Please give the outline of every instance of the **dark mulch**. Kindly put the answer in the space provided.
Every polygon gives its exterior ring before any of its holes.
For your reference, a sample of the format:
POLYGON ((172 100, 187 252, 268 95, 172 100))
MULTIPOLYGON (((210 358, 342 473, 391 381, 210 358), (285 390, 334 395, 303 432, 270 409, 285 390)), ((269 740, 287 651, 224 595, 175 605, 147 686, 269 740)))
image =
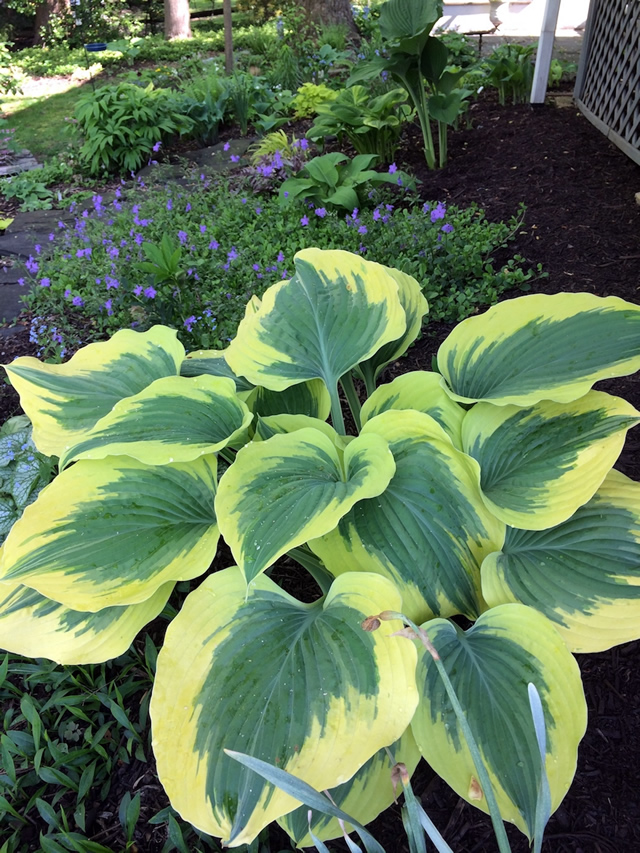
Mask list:
MULTIPOLYGON (((472 127, 450 133, 450 164, 440 172, 429 173, 425 170, 418 129, 410 130, 397 157, 398 166, 414 172, 423 180, 419 190, 425 200, 441 200, 463 206, 476 201, 492 220, 509 218, 523 201, 527 207, 526 223, 512 248, 534 264, 540 262, 549 275, 534 286, 542 292, 585 291, 640 301, 640 208, 633 197, 640 188, 640 169, 586 121, 564 96, 564 105, 500 107, 488 96, 471 109, 472 127)), ((589 711, 589 730, 580 748, 577 774, 569 794, 550 822, 543 850, 552 853, 640 853, 640 643, 635 642, 603 653, 579 656, 589 711)), ((497 848, 489 820, 459 799, 422 764, 413 781, 425 807, 456 853, 494 853, 497 848)), ((431 357, 451 327, 433 323, 396 370, 430 369, 431 357)), ((390 853, 407 850, 397 807, 391 809, 373 824, 373 831, 390 853)), ((640 480, 640 437, 631 434, 618 467, 640 480)), ((26 330, 0 343, 0 360, 5 362, 20 354, 33 354, 26 330)), ((621 395, 640 408, 640 384, 633 377, 602 383, 609 392, 621 395)), ((146 776, 149 813, 165 805, 159 788, 146 776)), ((0 421, 18 409, 12 390, 5 388, 0 403, 0 421)), ((513 831, 513 853, 524 853, 528 848, 525 838, 513 831)), ((157 849, 152 837, 138 839, 141 853, 157 849)), ((273 850, 284 839, 275 832, 273 850)))

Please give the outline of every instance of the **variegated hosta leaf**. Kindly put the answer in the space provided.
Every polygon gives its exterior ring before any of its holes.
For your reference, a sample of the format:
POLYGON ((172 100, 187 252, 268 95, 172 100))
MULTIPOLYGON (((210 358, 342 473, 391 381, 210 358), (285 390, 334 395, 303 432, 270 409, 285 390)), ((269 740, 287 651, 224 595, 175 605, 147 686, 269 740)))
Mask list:
POLYGON ((221 478, 216 499, 216 510, 220 531, 249 582, 287 551, 332 529, 357 501, 378 495, 386 488, 395 470, 395 464, 386 441, 377 435, 361 436, 353 440, 342 454, 325 434, 316 429, 303 429, 293 433, 275 435, 266 441, 253 442, 238 452, 235 462, 221 478))
POLYGON ((38 592, 23 585, 1 583, 0 588, 0 648, 28 657, 43 657, 61 664, 100 663, 119 656, 126 651, 139 631, 162 611, 175 584, 169 583, 160 587, 146 600, 134 605, 108 607, 94 613, 75 611, 45 597, 38 592))
POLYGON ((170 626, 159 658, 151 705, 154 750, 159 775, 173 805, 183 817, 204 832, 231 840, 231 847, 250 842, 270 822, 300 804, 224 755, 223 749, 239 750, 267 761, 303 779, 318 791, 344 783, 381 747, 398 739, 412 718, 417 702, 414 677, 416 653, 413 643, 399 642, 390 636, 401 624, 390 622, 374 633, 364 633, 360 624, 367 615, 400 606, 400 596, 391 583, 380 576, 346 575, 336 580, 325 600, 310 604, 299 603, 263 575, 248 588, 240 571, 236 567, 212 574, 187 599, 180 614, 170 626))
POLYGON ((356 371, 363 376, 368 375, 374 381, 388 364, 403 354, 418 336, 422 326, 422 318, 429 312, 428 304, 417 281, 411 276, 396 269, 384 267, 398 284, 398 296, 406 316, 406 329, 400 338, 383 346, 368 360, 357 366, 356 371))
POLYGON ((216 457, 208 456, 189 462, 163 466, 148 466, 129 457, 112 457, 107 460, 78 462, 57 477, 45 488, 12 529, 3 547, 0 565, 0 581, 21 583, 74 610, 94 612, 110 606, 140 603, 148 598, 166 582, 196 578, 208 568, 215 554, 219 534, 214 509, 216 482, 216 457))
MULTIPOLYGON (((546 729, 546 769, 550 787, 552 812, 556 809, 567 792, 575 773, 578 745, 586 730, 587 712, 578 665, 547 618, 531 608, 516 604, 507 604, 487 611, 466 633, 447 620, 434 620, 423 625, 438 653, 453 685, 488 772, 502 818, 516 824, 530 839, 533 833, 537 791, 540 778, 540 755, 529 705, 527 683, 534 683, 542 700, 546 729)), ((420 657, 416 674, 421 701, 411 725, 421 752, 431 766, 461 797, 487 813, 488 809, 470 753, 439 674, 430 655, 425 649, 420 657)))
POLYGON ((227 361, 236 374, 247 377, 253 384, 279 391, 309 379, 322 378, 331 394, 335 392, 339 378, 361 361, 368 359, 383 345, 400 337, 406 329, 405 313, 399 300, 397 281, 385 267, 344 251, 311 249, 300 251, 295 257, 296 274, 290 279, 268 288, 257 311, 247 312, 226 352, 227 361))
POLYGON ((544 399, 567 403, 582 396, 600 379, 630 374, 640 369, 640 307, 616 297, 601 298, 588 293, 564 293, 555 295, 538 294, 505 301, 494 306, 482 315, 466 319, 453 330, 438 351, 438 368, 445 378, 453 398, 463 402, 486 401, 499 405, 510 404, 530 406, 544 399))
POLYGON ((329 423, 304 415, 281 414, 257 418, 254 441, 265 441, 275 435, 292 433, 304 429, 312 428, 319 431, 330 439, 341 454, 348 444, 355 440, 355 436, 343 436, 337 433, 329 423))
POLYGON ((329 416, 331 409, 331 402, 329 394, 323 381, 319 379, 314 379, 292 386, 282 391, 273 391, 263 387, 258 387, 246 402, 253 413, 265 417, 282 414, 304 415, 325 421, 329 416))
POLYGON ((175 376, 158 379, 140 393, 122 400, 85 435, 82 440, 63 454, 60 461, 62 468, 75 459, 103 459, 109 456, 129 455, 148 465, 161 465, 173 462, 186 462, 216 452, 227 445, 250 425, 252 416, 247 406, 238 398, 233 379, 204 375, 190 378, 175 376))
POLYGON ((611 471, 592 499, 563 524, 544 531, 525 531, 508 528, 502 550, 487 557, 482 566, 482 587, 485 598, 492 607, 507 602, 518 601, 536 608, 550 618, 572 652, 597 652, 640 637, 640 485, 616 471, 611 471))
POLYGON ((566 404, 543 401, 530 408, 522 409, 515 406, 496 406, 486 403, 479 404, 467 413, 462 426, 463 447, 480 465, 482 494, 489 509, 506 524, 523 529, 540 530, 563 522, 591 498, 617 459, 623 446, 627 430, 640 421, 640 414, 626 401, 601 392, 592 391, 581 398, 566 404))
POLYGON ((387 440, 396 463, 396 472, 384 493, 370 500, 360 500, 329 534, 308 543, 331 573, 337 575, 350 571, 374 571, 389 577, 399 588, 403 597, 403 611, 416 622, 435 615, 464 614, 474 619, 485 607, 480 592, 480 563, 503 540, 505 527, 485 507, 479 491, 479 472, 476 462, 454 448, 441 426, 427 414, 407 410, 385 412, 367 422, 360 436, 378 435, 387 440))
POLYGON ((177 374, 184 355, 184 346, 177 340, 175 330, 160 326, 155 326, 143 333, 126 330, 119 331, 108 341, 91 344, 81 349, 66 364, 45 364, 32 357, 21 357, 5 367, 12 385, 19 393, 22 407, 33 423, 33 440, 40 451, 48 455, 61 456, 67 446, 75 443, 122 399, 137 394, 156 379, 177 374))
POLYGON ((246 403, 246 396, 254 390, 254 386, 244 378, 236 376, 227 363, 224 350, 201 350, 188 353, 180 366, 180 375, 187 377, 206 375, 230 378, 234 380, 238 394, 246 403))
MULTIPOLYGON (((332 802, 362 825, 369 823, 393 803, 400 791, 394 790, 392 775, 393 765, 385 748, 375 753, 356 773, 350 780, 329 791, 332 802)), ((312 847, 313 843, 309 833, 308 807, 304 805, 278 819, 278 823, 295 842, 297 848, 312 847)), ((410 727, 390 749, 396 761, 405 764, 408 774, 412 775, 421 757, 410 727)), ((336 818, 314 811, 311 820, 311 832, 322 841, 342 837, 342 830, 336 818)), ((348 823, 345 828, 350 831, 348 823)))
POLYGON ((382 385, 363 404, 361 412, 361 421, 363 425, 377 415, 391 409, 397 410, 410 409, 426 413, 436 420, 449 436, 456 449, 462 449, 461 426, 466 413, 465 409, 451 399, 442 387, 440 375, 434 372, 422 371, 413 371, 401 375, 388 384, 382 385))

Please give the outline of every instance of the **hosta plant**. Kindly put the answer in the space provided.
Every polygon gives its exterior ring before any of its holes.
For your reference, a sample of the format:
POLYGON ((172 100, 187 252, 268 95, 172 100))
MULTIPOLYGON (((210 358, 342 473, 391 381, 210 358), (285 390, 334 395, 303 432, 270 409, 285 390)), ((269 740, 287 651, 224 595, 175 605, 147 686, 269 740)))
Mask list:
POLYGON ((431 654, 406 636, 400 614, 420 625, 435 648, 462 705, 503 816, 531 837, 542 766, 530 715, 527 684, 534 684, 542 703, 547 738, 546 761, 552 808, 558 807, 574 776, 577 748, 586 726, 585 702, 574 652, 602 650, 640 635, 640 485, 612 469, 628 431, 640 416, 626 401, 591 389, 596 380, 631 373, 640 368, 640 306, 587 294, 533 295, 505 302, 461 323, 439 348, 436 372, 417 371, 375 387, 383 368, 405 351, 419 332, 427 305, 414 278, 345 252, 307 249, 295 256, 295 274, 249 302, 236 336, 225 350, 186 354, 174 331, 159 325, 144 333, 121 330, 110 341, 88 345, 62 366, 21 357, 6 368, 30 419, 37 449, 60 458, 60 473, 10 531, 0 560, 0 643, 11 651, 71 663, 100 662, 120 654, 142 627, 160 613, 177 582, 201 579, 170 626, 158 662, 151 709, 157 770, 174 807, 198 828, 236 846, 249 841, 274 819, 301 845, 342 832, 336 822, 318 813, 309 828, 306 807, 233 761, 224 750, 245 753, 296 775, 317 790, 330 789, 336 805, 364 825, 394 800, 386 746, 411 774, 422 755, 460 795, 484 810, 487 800, 431 654), (279 583, 279 559, 299 565, 300 581, 286 591, 279 583), (236 561, 208 574, 221 536, 236 561), (362 622, 387 611, 376 632, 364 632, 362 622), (367 388, 361 408, 356 388, 367 388))

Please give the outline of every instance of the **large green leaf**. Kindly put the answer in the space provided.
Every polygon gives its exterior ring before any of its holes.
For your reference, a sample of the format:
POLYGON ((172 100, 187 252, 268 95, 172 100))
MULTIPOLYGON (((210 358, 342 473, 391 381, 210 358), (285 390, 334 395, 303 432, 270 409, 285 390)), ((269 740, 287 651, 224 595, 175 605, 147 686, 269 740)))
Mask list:
POLYGON ((640 421, 640 415, 627 401, 593 390, 580 399, 564 404, 545 401, 525 409, 510 405, 501 406, 481 402, 467 413, 462 426, 463 448, 480 464, 482 493, 489 509, 507 524, 524 529, 540 530, 563 522, 591 498, 617 459, 624 443, 626 431, 640 421))
POLYGON ((330 396, 324 383, 320 378, 300 383, 284 390, 276 392, 259 386, 248 399, 247 404, 253 413, 265 417, 282 414, 303 415, 319 419, 323 421, 327 419, 330 413, 331 405, 330 396))
MULTIPOLYGON (((373 755, 356 773, 350 780, 329 791, 333 803, 364 826, 369 823, 397 799, 392 777, 393 764, 386 749, 382 749, 373 755)), ((343 832, 338 820, 322 813, 314 811, 309 825, 308 815, 309 809, 305 804, 277 820, 279 824, 295 842, 297 848, 314 846, 308 830, 316 837, 323 841, 341 837, 343 832)), ((395 761, 403 763, 411 777, 421 757, 410 727, 390 749, 395 761)), ((350 831, 348 823, 345 828, 350 831)))
POLYGON ((383 38, 392 41, 400 41, 413 39, 422 36, 426 38, 442 14, 442 0, 387 0, 380 8, 380 28, 383 38))
POLYGON ((219 536, 214 509, 216 485, 216 457, 210 455, 191 462, 149 467, 129 457, 114 457, 107 460, 78 462, 58 476, 45 488, 12 529, 3 547, 0 565, 0 580, 21 583, 74 610, 94 612, 110 606, 139 603, 147 599, 161 586, 170 581, 193 579, 205 571, 214 557, 219 536))
POLYGON ((428 311, 428 302, 422 293, 419 283, 412 277, 395 269, 387 268, 389 273, 396 281, 398 285, 398 296, 406 316, 406 329, 401 337, 383 346, 369 359, 357 366, 357 372, 364 376, 370 376, 374 382, 386 366, 405 352, 418 335, 422 326, 422 319, 428 311))
POLYGON ((360 500, 329 534, 308 543, 334 576, 351 571, 379 572, 395 582, 403 595, 403 611, 416 622, 437 615, 465 614, 474 619, 485 607, 480 592, 480 563, 504 538, 504 526, 485 508, 479 489, 479 470, 474 461, 454 448, 444 430, 428 415, 413 411, 387 411, 366 422, 360 438, 377 434, 388 442, 396 464, 396 473, 384 492, 371 500, 360 500))
POLYGON ((236 567, 212 574, 186 601, 180 614, 171 624, 159 658, 151 706, 153 742, 159 776, 175 808, 198 829, 231 841, 231 847, 251 841, 264 826, 300 804, 223 755, 223 749, 242 751, 289 771, 319 790, 336 786, 350 778, 377 750, 399 738, 411 720, 417 703, 414 676, 416 654, 414 644, 397 641, 389 635, 401 625, 391 622, 375 633, 366 633, 359 627, 366 616, 400 605, 400 596, 389 581, 378 576, 346 575, 335 582, 325 600, 303 605, 262 575, 248 589, 241 572, 236 567))
POLYGON ((440 374, 426 371, 412 371, 401 375, 389 383, 380 386, 367 400, 362 406, 361 415, 362 424, 385 411, 392 409, 396 410, 411 409, 426 413, 436 420, 449 436, 456 449, 462 449, 461 427, 466 413, 464 408, 452 400, 442 387, 440 374))
MULTIPOLYGON (((529 706, 527 684, 534 683, 543 705, 547 737, 546 769, 550 786, 552 811, 556 809, 566 793, 575 773, 578 745, 586 729, 587 712, 578 665, 547 618, 531 608, 516 604, 506 604, 484 613, 472 628, 465 632, 446 620, 435 620, 422 625, 436 649, 455 690, 489 775, 502 818, 514 823, 530 838, 533 832, 540 768, 540 755, 529 706)), ((431 655, 425 650, 420 658, 416 675, 422 700, 411 725, 420 750, 433 769, 462 797, 484 811, 488 811, 485 796, 459 724, 431 655)))
POLYGON ((0 647, 19 655, 49 659, 61 664, 100 663, 117 657, 125 652, 139 631, 162 611, 173 589, 174 583, 163 584, 147 599, 135 605, 107 607, 94 613, 75 611, 47 598, 36 591, 20 584, 0 583, 0 647))
POLYGON ((45 364, 32 357, 19 358, 5 368, 12 384, 19 393, 22 407, 33 423, 33 439, 39 450, 48 455, 61 456, 67 447, 75 443, 122 399, 137 394, 155 380, 167 376, 177 376, 184 354, 184 348, 177 339, 175 330, 160 326, 155 326, 147 332, 139 333, 129 330, 120 330, 108 341, 89 345, 78 351, 66 364, 45 364))
POLYGON ((396 279, 384 267, 343 251, 307 249, 295 255, 296 273, 290 281, 283 281, 266 290, 258 311, 245 315, 225 356, 235 374, 247 377, 252 383, 278 391, 309 379, 321 378, 331 394, 335 392, 339 378, 361 361, 368 359, 383 345, 400 337, 406 329, 406 316, 399 299, 396 279))
POLYGON ((552 621, 570 649, 575 652, 597 652, 640 637, 640 485, 616 471, 611 471, 593 498, 567 521, 551 529, 532 532, 508 528, 502 550, 486 557, 482 567, 482 587, 485 598, 491 606, 516 601, 532 606, 543 613, 552 621))
POLYGON ((438 350, 438 368, 445 378, 453 398, 465 402, 484 400, 498 405, 511 404, 529 406, 544 399, 567 403, 582 396, 600 379, 633 373, 640 368, 640 307, 614 297, 601 298, 587 293, 564 293, 550 296, 538 294, 500 302, 482 315, 469 318, 458 325, 438 350))
POLYGON ((330 531, 358 500, 379 495, 387 486, 395 470, 395 463, 386 441, 378 435, 361 436, 353 440, 342 454, 328 436, 319 430, 306 428, 287 434, 277 434, 265 441, 253 442, 238 452, 235 462, 221 478, 216 499, 216 511, 221 532, 249 582, 289 549, 330 531))
MULTIPOLYGON (((224 350, 200 350, 188 353, 180 366, 180 375, 188 377, 208 375, 230 378, 235 381, 237 394, 242 395, 254 390, 254 386, 242 377, 237 377, 227 363, 224 350)), ((248 305, 253 307, 254 303, 250 301, 248 305)))
POLYGON ((122 400, 86 434, 82 440, 63 454, 60 461, 62 468, 71 461, 81 459, 103 459, 109 456, 129 455, 151 466, 193 460, 203 455, 214 453, 229 444, 249 426, 253 418, 247 406, 237 396, 233 379, 202 375, 190 378, 175 376, 157 380, 140 393, 122 400))

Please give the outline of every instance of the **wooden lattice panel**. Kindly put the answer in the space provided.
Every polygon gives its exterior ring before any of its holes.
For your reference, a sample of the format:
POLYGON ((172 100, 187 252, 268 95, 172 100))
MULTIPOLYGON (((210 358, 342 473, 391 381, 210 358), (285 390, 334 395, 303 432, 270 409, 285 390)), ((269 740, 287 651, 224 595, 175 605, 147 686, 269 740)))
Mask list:
POLYGON ((583 57, 582 70, 575 95, 579 105, 592 121, 635 160, 640 162, 640 0, 592 0, 585 57, 583 57))

